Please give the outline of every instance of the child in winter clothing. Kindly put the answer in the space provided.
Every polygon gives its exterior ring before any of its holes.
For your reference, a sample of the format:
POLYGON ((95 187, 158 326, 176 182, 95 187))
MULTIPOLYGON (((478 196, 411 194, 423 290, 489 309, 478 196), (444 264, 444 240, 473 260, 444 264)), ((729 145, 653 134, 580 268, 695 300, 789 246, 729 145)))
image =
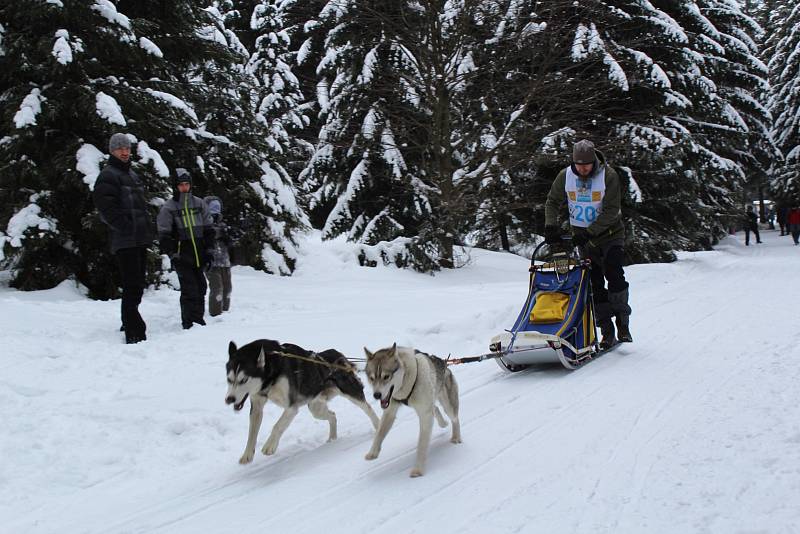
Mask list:
POLYGON ((207 272, 207 276, 210 288, 208 306, 210 315, 215 316, 230 309, 230 298, 232 290, 230 254, 229 249, 231 241, 229 229, 222 219, 222 202, 217 196, 208 196, 203 199, 212 218, 213 238, 211 242, 210 251, 213 259, 207 272))

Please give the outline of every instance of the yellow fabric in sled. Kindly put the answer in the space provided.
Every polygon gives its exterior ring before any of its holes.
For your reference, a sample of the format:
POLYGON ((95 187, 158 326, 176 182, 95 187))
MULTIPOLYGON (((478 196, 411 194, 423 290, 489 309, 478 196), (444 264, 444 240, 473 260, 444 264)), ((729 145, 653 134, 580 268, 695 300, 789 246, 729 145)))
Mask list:
POLYGON ((530 315, 530 323, 536 324, 561 322, 565 318, 570 299, 569 295, 561 292, 543 292, 538 295, 530 315))

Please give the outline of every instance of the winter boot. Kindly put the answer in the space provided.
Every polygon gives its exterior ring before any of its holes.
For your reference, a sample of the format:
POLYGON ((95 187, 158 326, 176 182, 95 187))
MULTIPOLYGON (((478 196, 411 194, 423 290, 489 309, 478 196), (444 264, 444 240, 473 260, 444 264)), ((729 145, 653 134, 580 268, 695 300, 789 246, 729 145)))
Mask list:
POLYGON ((609 293, 609 300, 614 316, 616 316, 616 325, 620 342, 632 342, 632 337, 629 328, 629 317, 631 313, 631 309, 628 303, 629 290, 626 288, 621 291, 609 293))
POLYGON ((606 350, 616 343, 614 326, 612 322, 612 308, 610 302, 595 302, 595 310, 597 326, 600 328, 601 336, 600 346, 601 350, 606 350))
POLYGON ((617 316, 615 320, 617 328, 618 338, 619 342, 633 342, 632 336, 629 329, 629 316, 622 316, 617 316))
POLYGON ((130 332, 130 333, 126 331, 126 344, 134 344, 146 341, 146 334, 142 332, 143 333, 136 333, 130 332))
POLYGON ((606 350, 613 346, 617 341, 615 337, 615 329, 613 324, 610 319, 598 324, 601 331, 601 340, 599 344, 601 350, 606 350))

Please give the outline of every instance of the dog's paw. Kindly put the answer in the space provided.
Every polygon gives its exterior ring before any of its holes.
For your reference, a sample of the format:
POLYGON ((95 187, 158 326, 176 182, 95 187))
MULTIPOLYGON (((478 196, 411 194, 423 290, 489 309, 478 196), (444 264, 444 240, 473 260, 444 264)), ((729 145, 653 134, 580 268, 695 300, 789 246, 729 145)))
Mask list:
POLYGON ((376 452, 371 450, 365 455, 365 459, 369 461, 369 460, 373 460, 379 457, 379 452, 376 452))
POLYGON ((462 440, 460 436, 453 436, 450 441, 450 442, 454 444, 458 444, 462 443, 462 440))
POLYGON ((265 455, 274 455, 277 449, 277 444, 275 444, 268 442, 262 447, 261 452, 265 455))
POLYGON ((415 478, 418 477, 423 476, 424 473, 422 469, 418 468, 415 467, 415 468, 411 470, 410 475, 411 478, 415 478))
POLYGON ((245 451, 245 452, 241 457, 238 462, 242 465, 250 464, 253 460, 254 455, 254 451, 245 451))

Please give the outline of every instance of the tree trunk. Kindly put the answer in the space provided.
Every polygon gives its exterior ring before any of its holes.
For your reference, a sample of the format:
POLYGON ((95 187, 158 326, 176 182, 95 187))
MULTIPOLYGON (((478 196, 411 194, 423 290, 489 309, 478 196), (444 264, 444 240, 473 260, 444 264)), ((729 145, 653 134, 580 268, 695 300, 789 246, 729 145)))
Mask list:
POLYGON ((501 246, 504 251, 510 251, 510 245, 506 223, 505 218, 505 214, 498 214, 498 220, 499 224, 498 229, 500 234, 501 242, 501 246))

